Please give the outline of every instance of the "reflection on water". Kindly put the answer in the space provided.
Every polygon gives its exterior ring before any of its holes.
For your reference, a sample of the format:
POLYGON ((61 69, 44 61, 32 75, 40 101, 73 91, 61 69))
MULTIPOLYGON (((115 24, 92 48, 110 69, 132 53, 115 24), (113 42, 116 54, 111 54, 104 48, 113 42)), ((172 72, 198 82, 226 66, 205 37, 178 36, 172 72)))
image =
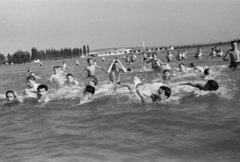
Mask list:
MULTIPOLYGON (((0 161, 18 162, 37 161, 56 161, 60 162, 71 161, 107 161, 111 162, 114 161, 135 162, 144 161, 190 162, 194 161, 219 162, 230 162, 239 161, 240 157, 240 113, 239 70, 229 70, 226 65, 207 63, 214 72, 212 77, 218 81, 221 88, 217 93, 210 93, 202 92, 187 86, 179 86, 172 89, 173 93, 168 103, 149 103, 142 105, 138 97, 133 93, 129 93, 127 89, 120 89, 115 93, 109 92, 110 86, 107 80, 108 78, 105 73, 97 70, 97 76, 99 76, 100 83, 97 88, 95 99, 91 102, 76 106, 78 99, 82 92, 64 89, 57 92, 53 90, 54 85, 52 85, 46 80, 51 76, 52 62, 46 62, 41 70, 37 65, 31 65, 34 72, 43 78, 38 82, 48 84, 52 92, 51 96, 55 99, 43 106, 32 99, 27 100, 23 103, 15 105, 1 106, 0 119, 0 161)), ((5 67, 1 69, 1 94, 5 93, 9 89, 13 89, 20 93, 24 88, 26 75, 26 65, 19 65, 16 67, 5 67)), ((145 72, 141 70, 141 64, 130 65, 134 72, 122 76, 122 81, 132 83, 134 75, 140 77, 149 89, 153 90, 158 88, 161 83, 152 83, 154 79, 158 80, 162 75, 151 72, 145 72)), ((173 83, 183 81, 200 81, 199 73, 181 74, 176 72, 176 76, 171 82, 173 83)), ((82 67, 73 67, 68 71, 78 76, 86 64, 84 59, 82 67)), ((108 67, 107 63, 102 63, 101 66, 108 67)), ((177 64, 172 66, 177 69, 177 64)), ((67 64, 72 63, 69 60, 67 64)))

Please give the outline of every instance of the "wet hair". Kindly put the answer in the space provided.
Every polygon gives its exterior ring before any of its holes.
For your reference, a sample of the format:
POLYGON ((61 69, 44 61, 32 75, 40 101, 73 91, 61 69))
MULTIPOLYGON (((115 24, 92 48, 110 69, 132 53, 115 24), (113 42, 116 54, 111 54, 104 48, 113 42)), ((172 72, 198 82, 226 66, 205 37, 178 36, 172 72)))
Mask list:
POLYGON ((14 94, 14 98, 16 98, 16 96, 13 90, 8 90, 6 93, 6 97, 8 100, 8 95, 9 93, 13 93, 14 94))
POLYGON ((38 93, 40 90, 41 89, 46 89, 44 90, 48 91, 48 86, 44 84, 42 84, 38 86, 37 89, 38 93))
POLYGON ((180 63, 179 66, 180 68, 181 65, 185 66, 184 63, 180 63))
POLYGON ((204 70, 204 75, 209 75, 211 73, 209 71, 211 70, 208 68, 204 70))
POLYGON ((58 67, 59 66, 54 66, 53 69, 57 69, 58 67))
POLYGON ((28 76, 26 79, 27 81, 30 80, 36 81, 36 78, 33 76, 28 76))
POLYGON ((235 41, 231 41, 231 45, 234 45, 232 44, 237 43, 237 41, 233 40, 235 41))
POLYGON ((129 68, 127 68, 127 71, 131 72, 132 70, 129 68))
POLYGON ((208 80, 206 84, 207 85, 208 83, 209 87, 210 92, 211 91, 215 91, 219 89, 219 83, 218 85, 217 81, 213 80, 208 80))
POLYGON ((93 59, 89 58, 88 57, 87 62, 88 62, 93 59))
POLYGON ((159 89, 162 89, 167 97, 168 99, 170 97, 171 93, 171 89, 169 87, 165 86, 160 86, 159 89))
POLYGON ((67 79, 69 77, 67 76, 72 76, 72 77, 74 76, 70 73, 69 72, 66 76, 67 79))
POLYGON ((167 72, 171 73, 170 72, 170 70, 169 69, 165 69, 163 72, 163 74, 167 72))
POLYGON ((95 86, 97 85, 98 81, 96 77, 91 77, 92 82, 96 85, 95 86))
POLYGON ((193 67, 195 67, 193 63, 190 63, 189 67, 195 68, 193 67))

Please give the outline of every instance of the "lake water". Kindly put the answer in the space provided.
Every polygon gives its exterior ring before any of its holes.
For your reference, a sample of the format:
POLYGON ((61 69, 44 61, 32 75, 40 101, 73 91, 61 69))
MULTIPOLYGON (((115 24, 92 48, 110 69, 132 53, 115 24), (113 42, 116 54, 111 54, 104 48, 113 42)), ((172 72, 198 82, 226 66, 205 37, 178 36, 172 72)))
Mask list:
MULTIPOLYGON (((212 69, 214 73, 212 77, 219 82, 220 88, 216 93, 207 93, 188 86, 179 86, 172 89, 172 95, 166 103, 151 103, 141 104, 139 98, 133 93, 129 93, 127 89, 119 89, 115 94, 111 90, 107 74, 97 69, 96 75, 99 79, 94 101, 76 106, 80 97, 77 92, 60 90, 63 95, 57 97, 45 105, 40 105, 33 99, 27 100, 20 104, 6 105, 1 105, 0 118, 0 161, 5 162, 127 162, 240 162, 240 156, 240 83, 240 69, 228 69, 228 63, 219 58, 209 60, 205 58, 201 60, 193 60, 194 64, 202 67, 206 65, 212 69)), ((37 82, 47 84, 52 91, 54 85, 48 81, 52 73, 53 66, 62 64, 62 61, 45 61, 42 68, 38 64, 9 66, 1 66, 0 73, 0 93, 3 94, 11 88, 20 94, 26 86, 26 79, 28 75, 26 67, 30 66, 32 71, 42 78, 37 82)), ((155 90, 159 87, 160 83, 152 83, 162 77, 160 72, 143 72, 142 67, 143 61, 139 61, 128 66, 124 61, 124 66, 132 69, 133 73, 123 74, 121 79, 122 83, 133 83, 134 76, 138 76, 150 89, 155 90)), ((81 65, 76 67, 73 60, 66 60, 68 67, 67 72, 73 73, 77 79, 86 65, 86 59, 79 59, 81 65)), ((199 73, 184 74, 176 72, 176 75, 171 82, 192 81, 202 81, 199 73)), ((112 57, 106 57, 106 63, 97 59, 98 64, 106 69, 112 57)), ((177 62, 170 65, 177 71, 177 62)))

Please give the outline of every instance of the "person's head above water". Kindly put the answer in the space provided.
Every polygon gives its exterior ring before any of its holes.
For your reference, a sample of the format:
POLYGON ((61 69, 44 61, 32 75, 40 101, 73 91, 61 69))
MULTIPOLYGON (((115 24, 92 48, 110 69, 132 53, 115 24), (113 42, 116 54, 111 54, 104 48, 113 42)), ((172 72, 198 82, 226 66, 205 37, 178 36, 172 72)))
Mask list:
POLYGON ((171 89, 169 87, 165 86, 160 86, 157 92, 158 92, 158 96, 159 95, 162 97, 166 96, 165 97, 165 99, 169 98, 171 95, 171 89))
POLYGON ((204 90, 211 91, 217 91, 219 88, 219 83, 218 85, 217 81, 213 80, 208 80, 204 87, 204 90))
POLYGON ((7 101, 13 101, 16 97, 15 92, 11 90, 10 90, 6 92, 6 97, 7 101))
POLYGON ((208 68, 204 70, 204 74, 205 76, 210 75, 210 69, 208 68))
POLYGON ((90 65, 94 64, 93 63, 93 60, 90 58, 88 58, 87 61, 89 64, 90 65))

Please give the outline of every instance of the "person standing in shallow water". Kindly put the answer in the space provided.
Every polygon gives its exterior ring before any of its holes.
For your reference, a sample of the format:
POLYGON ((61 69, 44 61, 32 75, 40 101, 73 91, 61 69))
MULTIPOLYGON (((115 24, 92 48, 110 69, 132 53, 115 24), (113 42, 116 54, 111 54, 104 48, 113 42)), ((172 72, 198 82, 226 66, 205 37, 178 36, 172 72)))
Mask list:
POLYGON ((231 43, 232 49, 229 50, 223 58, 224 61, 228 61, 229 60, 225 58, 229 56, 230 58, 230 63, 229 68, 235 67, 233 68, 235 68, 240 65, 240 52, 237 47, 237 43, 236 41, 232 41, 231 43))

